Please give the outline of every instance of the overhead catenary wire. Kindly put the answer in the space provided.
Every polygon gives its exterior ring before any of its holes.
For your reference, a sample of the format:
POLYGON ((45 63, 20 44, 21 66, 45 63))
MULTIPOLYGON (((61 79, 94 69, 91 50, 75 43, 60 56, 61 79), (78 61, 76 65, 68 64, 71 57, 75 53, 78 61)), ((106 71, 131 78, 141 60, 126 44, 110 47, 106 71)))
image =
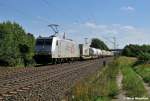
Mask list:
POLYGON ((111 40, 110 39, 103 36, 101 37, 103 38, 108 42, 112 44, 114 49, 117 49, 119 45, 117 44, 117 40, 115 36, 111 37, 110 36, 111 40))
MULTIPOLYGON (((35 16, 32 14, 27 13, 19 9, 18 9, 12 5, 9 5, 5 3, 1 3, 0 1, 0 7, 1 7, 14 12, 18 14, 20 15, 18 16, 21 16, 25 18, 31 18, 31 17, 35 18, 44 22, 44 23, 48 21, 45 21, 41 19, 40 19, 36 16, 35 16)), ((45 2, 43 3, 48 5, 48 1, 46 0, 42 0, 40 1, 45 2)))
POLYGON ((32 18, 36 17, 32 15, 31 14, 27 13, 24 12, 19 9, 18 9, 11 5, 8 5, 4 3, 0 3, 1 7, 6 8, 6 9, 14 12, 18 14, 20 15, 18 16, 21 16, 25 18, 29 18, 34 17, 32 18))

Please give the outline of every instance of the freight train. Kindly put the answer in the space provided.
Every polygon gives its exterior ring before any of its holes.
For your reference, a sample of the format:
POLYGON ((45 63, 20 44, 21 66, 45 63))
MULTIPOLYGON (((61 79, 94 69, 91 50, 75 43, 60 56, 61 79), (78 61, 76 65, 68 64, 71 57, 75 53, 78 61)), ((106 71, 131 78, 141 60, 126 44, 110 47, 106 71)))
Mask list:
POLYGON ((69 62, 79 60, 93 59, 98 58, 109 56, 113 56, 113 53, 109 51, 97 49, 89 46, 88 44, 78 44, 72 40, 63 38, 60 38, 56 36, 51 35, 53 36, 47 37, 39 37, 36 39, 35 52, 35 59, 37 63, 50 62, 54 63, 54 64, 58 63, 69 62))

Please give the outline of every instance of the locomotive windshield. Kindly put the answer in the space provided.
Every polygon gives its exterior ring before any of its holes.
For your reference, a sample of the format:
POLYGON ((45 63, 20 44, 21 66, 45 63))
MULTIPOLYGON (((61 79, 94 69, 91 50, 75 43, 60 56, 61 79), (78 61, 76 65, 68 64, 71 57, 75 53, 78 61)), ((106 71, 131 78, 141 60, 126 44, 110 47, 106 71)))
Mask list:
POLYGON ((37 39, 36 44, 37 45, 43 45, 44 44, 44 40, 42 39, 37 39))
POLYGON ((36 45, 51 45, 52 43, 52 39, 38 39, 37 38, 36 45))
POLYGON ((52 39, 45 39, 45 45, 51 45, 52 43, 52 39))

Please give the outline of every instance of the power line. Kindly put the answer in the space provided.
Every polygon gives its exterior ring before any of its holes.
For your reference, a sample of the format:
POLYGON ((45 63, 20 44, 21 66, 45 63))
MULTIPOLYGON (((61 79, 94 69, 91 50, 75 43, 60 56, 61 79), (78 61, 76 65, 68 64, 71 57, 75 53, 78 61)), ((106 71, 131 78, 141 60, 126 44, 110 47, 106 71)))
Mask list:
POLYGON ((55 32, 55 36, 57 36, 59 32, 58 30, 58 26, 60 25, 55 24, 51 24, 47 26, 49 27, 55 32))
MULTIPOLYGON (((20 14, 18 15, 24 17, 22 18, 27 18, 31 19, 32 18, 30 17, 35 18, 39 20, 44 23, 49 21, 46 21, 43 19, 36 18, 38 17, 28 13, 26 13, 16 8, 11 5, 8 5, 4 3, 0 3, 0 7, 2 7, 7 10, 10 10, 18 14, 20 14)), ((44 0, 42 0, 42 1, 43 1, 44 0)))
POLYGON ((103 38, 110 43, 113 44, 113 48, 116 49, 117 49, 118 46, 116 37, 115 36, 113 37, 109 37, 113 40, 107 39, 109 38, 103 37, 103 38))
POLYGON ((3 3, 0 3, 1 7, 6 8, 8 11, 8 9, 17 13, 21 16, 25 18, 29 17, 27 15, 34 17, 34 16, 30 14, 30 15, 24 12, 22 12, 22 11, 17 9, 11 5, 11 7, 9 4, 9 6, 3 3))

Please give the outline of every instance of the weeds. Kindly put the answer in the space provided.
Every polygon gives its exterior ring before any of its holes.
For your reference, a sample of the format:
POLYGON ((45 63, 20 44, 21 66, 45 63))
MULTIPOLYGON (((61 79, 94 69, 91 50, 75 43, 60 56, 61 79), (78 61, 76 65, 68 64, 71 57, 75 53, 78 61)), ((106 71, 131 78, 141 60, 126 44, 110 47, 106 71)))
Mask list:
POLYGON ((137 73, 138 73, 143 77, 144 81, 149 82, 150 78, 150 68, 146 68, 150 65, 141 65, 136 68, 135 67, 136 73, 135 70, 134 72, 133 65, 137 60, 136 58, 120 57, 120 58, 116 60, 112 63, 108 65, 104 68, 100 70, 95 74, 89 77, 88 77, 81 82, 78 82, 72 90, 72 97, 73 95, 72 101, 109 101, 117 95, 118 95, 119 89, 117 85, 116 78, 117 75, 119 71, 119 69, 122 71, 123 75, 123 80, 122 82, 123 86, 123 90, 125 90, 126 96, 131 97, 143 97, 147 96, 147 93, 145 88, 143 84, 143 80, 141 79, 137 73))
POLYGON ((140 65, 136 67, 135 66, 135 71, 143 78, 144 82, 148 83, 150 87, 150 64, 142 64, 144 65, 140 65))
POLYGON ((110 64, 107 67, 103 68, 103 70, 98 71, 98 73, 89 78, 87 78, 83 81, 79 83, 77 83, 75 87, 72 90, 72 95, 75 97, 71 100, 76 101, 110 101, 111 98, 115 97, 118 93, 118 88, 116 82, 116 76, 118 72, 117 64, 114 62, 110 64))
POLYGON ((123 79, 122 84, 123 82, 123 88, 126 92, 126 95, 130 97, 142 97, 147 95, 146 90, 144 87, 143 82, 132 68, 133 67, 131 67, 134 62, 134 59, 127 58, 123 57, 125 58, 120 58, 120 67, 122 71, 123 75, 123 79))

